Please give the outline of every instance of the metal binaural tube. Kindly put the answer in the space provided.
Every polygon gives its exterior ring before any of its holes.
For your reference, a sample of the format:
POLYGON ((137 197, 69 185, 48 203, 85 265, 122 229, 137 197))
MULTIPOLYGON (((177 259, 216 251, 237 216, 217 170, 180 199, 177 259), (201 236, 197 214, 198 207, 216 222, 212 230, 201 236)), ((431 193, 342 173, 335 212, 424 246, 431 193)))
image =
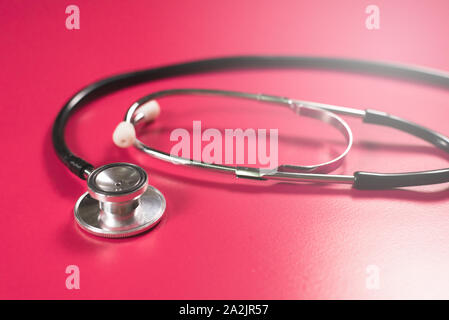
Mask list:
MULTIPOLYGON (((196 167, 233 173, 238 177, 253 179, 260 179, 264 180, 268 173, 276 172, 289 173, 306 173, 310 174, 315 173, 321 174, 330 172, 338 168, 352 147, 353 139, 352 133, 350 128, 344 120, 330 110, 358 116, 362 115, 364 111, 349 108, 289 99, 285 97, 262 94, 256 94, 244 92, 210 89, 172 89, 160 91, 147 95, 131 105, 126 114, 125 121, 132 124, 137 127, 138 124, 145 121, 144 115, 140 111, 142 106, 158 98, 176 95, 198 95, 231 97, 257 101, 265 103, 287 107, 300 116, 312 118, 323 122, 336 128, 344 137, 347 144, 345 150, 337 157, 327 162, 311 165, 281 165, 277 168, 268 170, 255 168, 245 168, 228 165, 208 163, 184 158, 151 148, 138 139, 134 139, 134 146, 138 149, 154 157, 164 161, 196 167)), ((296 179, 295 175, 286 175, 282 178, 291 179, 296 179)))
POLYGON ((348 175, 317 174, 301 173, 291 172, 274 172, 276 173, 269 174, 262 176, 266 179, 273 180, 280 180, 294 182, 307 182, 326 183, 349 184, 353 184, 355 180, 354 176, 348 175))
POLYGON ((365 110, 358 109, 346 107, 327 104, 307 101, 292 99, 292 103, 300 104, 301 105, 314 107, 325 110, 335 113, 343 115, 351 116, 359 118, 363 118, 366 114, 365 110))

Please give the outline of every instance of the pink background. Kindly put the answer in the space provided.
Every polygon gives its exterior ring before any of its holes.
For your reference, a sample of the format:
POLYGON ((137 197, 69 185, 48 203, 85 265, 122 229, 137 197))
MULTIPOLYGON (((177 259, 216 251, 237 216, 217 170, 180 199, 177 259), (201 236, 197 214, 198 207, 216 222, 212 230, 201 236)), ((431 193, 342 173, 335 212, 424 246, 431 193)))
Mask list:
MULTIPOLYGON (((72 209, 76 200, 86 189, 85 183, 71 174, 57 159, 49 137, 54 118, 66 100, 80 88, 100 78, 125 71, 200 58, 239 54, 281 54, 335 56, 394 61, 449 70, 448 1, 233 1, 4 1, 0 2, 0 131, 2 138, 1 166, 0 298, 41 298, 222 299, 409 298, 449 298, 449 193, 446 185, 390 191, 357 191, 345 186, 294 185, 253 182, 176 166, 143 156, 134 150, 121 150, 112 145, 111 133, 129 105, 139 97, 154 90, 179 87, 207 87, 269 93, 362 108, 376 108, 406 118, 447 134, 449 91, 387 79, 321 71, 261 71, 192 76, 134 87, 102 98, 75 115, 67 128, 67 140, 73 151, 97 166, 118 160, 140 164, 149 172, 150 182, 164 193, 168 205, 165 218, 158 227, 143 236, 122 240, 106 240, 85 234, 75 226, 72 209), (81 12, 81 30, 65 29, 65 7, 70 4, 78 5, 81 12), (380 6, 380 30, 370 31, 365 28, 365 7, 371 3, 380 6), (81 290, 67 290, 65 267, 74 264, 81 270, 81 290), (368 290, 365 285, 368 265, 377 265, 380 271, 380 290, 368 290)), ((192 126, 192 120, 201 120, 205 128, 280 128, 280 162, 301 164, 327 158, 343 145, 341 138, 314 121, 297 118, 268 106, 219 99, 169 98, 163 101, 161 118, 146 130, 145 141, 168 151, 172 144, 167 137, 173 128, 192 126)), ((344 166, 337 172, 349 174, 359 169, 387 172, 444 168, 449 156, 415 138, 386 128, 364 125, 351 118, 356 144, 344 166)))

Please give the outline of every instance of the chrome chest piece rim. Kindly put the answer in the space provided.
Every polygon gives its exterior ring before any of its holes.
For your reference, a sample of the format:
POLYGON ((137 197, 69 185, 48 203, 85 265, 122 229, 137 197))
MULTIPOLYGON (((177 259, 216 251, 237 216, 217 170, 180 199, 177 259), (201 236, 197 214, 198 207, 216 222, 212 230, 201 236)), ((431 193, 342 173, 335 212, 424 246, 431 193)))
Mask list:
POLYGON ((127 237, 139 234, 148 230, 155 226, 161 219, 165 210, 166 204, 164 196, 156 189, 148 184, 148 176, 143 169, 133 164, 125 163, 113 163, 95 169, 87 178, 88 191, 80 197, 75 206, 74 211, 75 219, 80 228, 87 232, 101 237, 116 238, 127 237))

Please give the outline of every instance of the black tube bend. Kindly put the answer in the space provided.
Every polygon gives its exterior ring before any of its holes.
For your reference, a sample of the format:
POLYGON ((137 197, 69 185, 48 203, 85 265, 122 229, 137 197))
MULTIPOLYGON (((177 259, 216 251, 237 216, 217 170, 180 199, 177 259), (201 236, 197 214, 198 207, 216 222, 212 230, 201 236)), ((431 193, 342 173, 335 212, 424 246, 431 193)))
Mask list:
MULTIPOLYGON (((372 74, 423 82, 449 88, 449 76, 445 73, 434 70, 381 62, 334 58, 298 56, 232 56, 219 58, 193 61, 121 74, 103 79, 86 87, 74 95, 63 107, 58 114, 53 126, 52 137, 54 147, 59 158, 70 170, 80 178, 85 179, 86 171, 93 170, 93 165, 72 153, 66 144, 64 136, 67 122, 73 112, 90 101, 111 92, 145 82, 150 82, 173 77, 195 74, 230 70, 269 69, 293 68, 298 69, 320 69, 372 74)), ((416 176, 412 178, 406 178, 408 183, 404 182, 403 174, 392 174, 387 178, 379 178, 380 174, 362 173, 355 173, 355 188, 379 188, 383 182, 387 188, 396 187, 419 184, 416 179, 422 179, 422 182, 428 181, 432 182, 436 181, 449 182, 448 169, 412 173, 416 176), (436 176, 429 180, 421 177, 436 176)), ((395 118, 391 118, 388 125, 395 127, 421 137, 428 141, 434 137, 428 137, 426 132, 417 127, 409 128, 407 124, 403 124, 395 118)), ((377 115, 373 114, 366 122, 376 123, 377 115)))

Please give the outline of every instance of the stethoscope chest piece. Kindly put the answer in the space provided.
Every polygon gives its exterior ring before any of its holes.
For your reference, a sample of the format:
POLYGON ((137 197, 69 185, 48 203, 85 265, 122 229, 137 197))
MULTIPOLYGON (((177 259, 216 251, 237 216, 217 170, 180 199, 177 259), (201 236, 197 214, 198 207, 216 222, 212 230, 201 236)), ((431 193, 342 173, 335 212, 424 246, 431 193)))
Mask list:
POLYGON ((148 185, 148 176, 143 169, 135 165, 127 163, 113 163, 95 169, 87 178, 88 191, 80 197, 75 206, 74 213, 77 224, 84 230, 94 235, 111 238, 129 237, 146 231, 155 226, 160 220, 165 210, 166 204, 164 196, 156 189, 148 185))

